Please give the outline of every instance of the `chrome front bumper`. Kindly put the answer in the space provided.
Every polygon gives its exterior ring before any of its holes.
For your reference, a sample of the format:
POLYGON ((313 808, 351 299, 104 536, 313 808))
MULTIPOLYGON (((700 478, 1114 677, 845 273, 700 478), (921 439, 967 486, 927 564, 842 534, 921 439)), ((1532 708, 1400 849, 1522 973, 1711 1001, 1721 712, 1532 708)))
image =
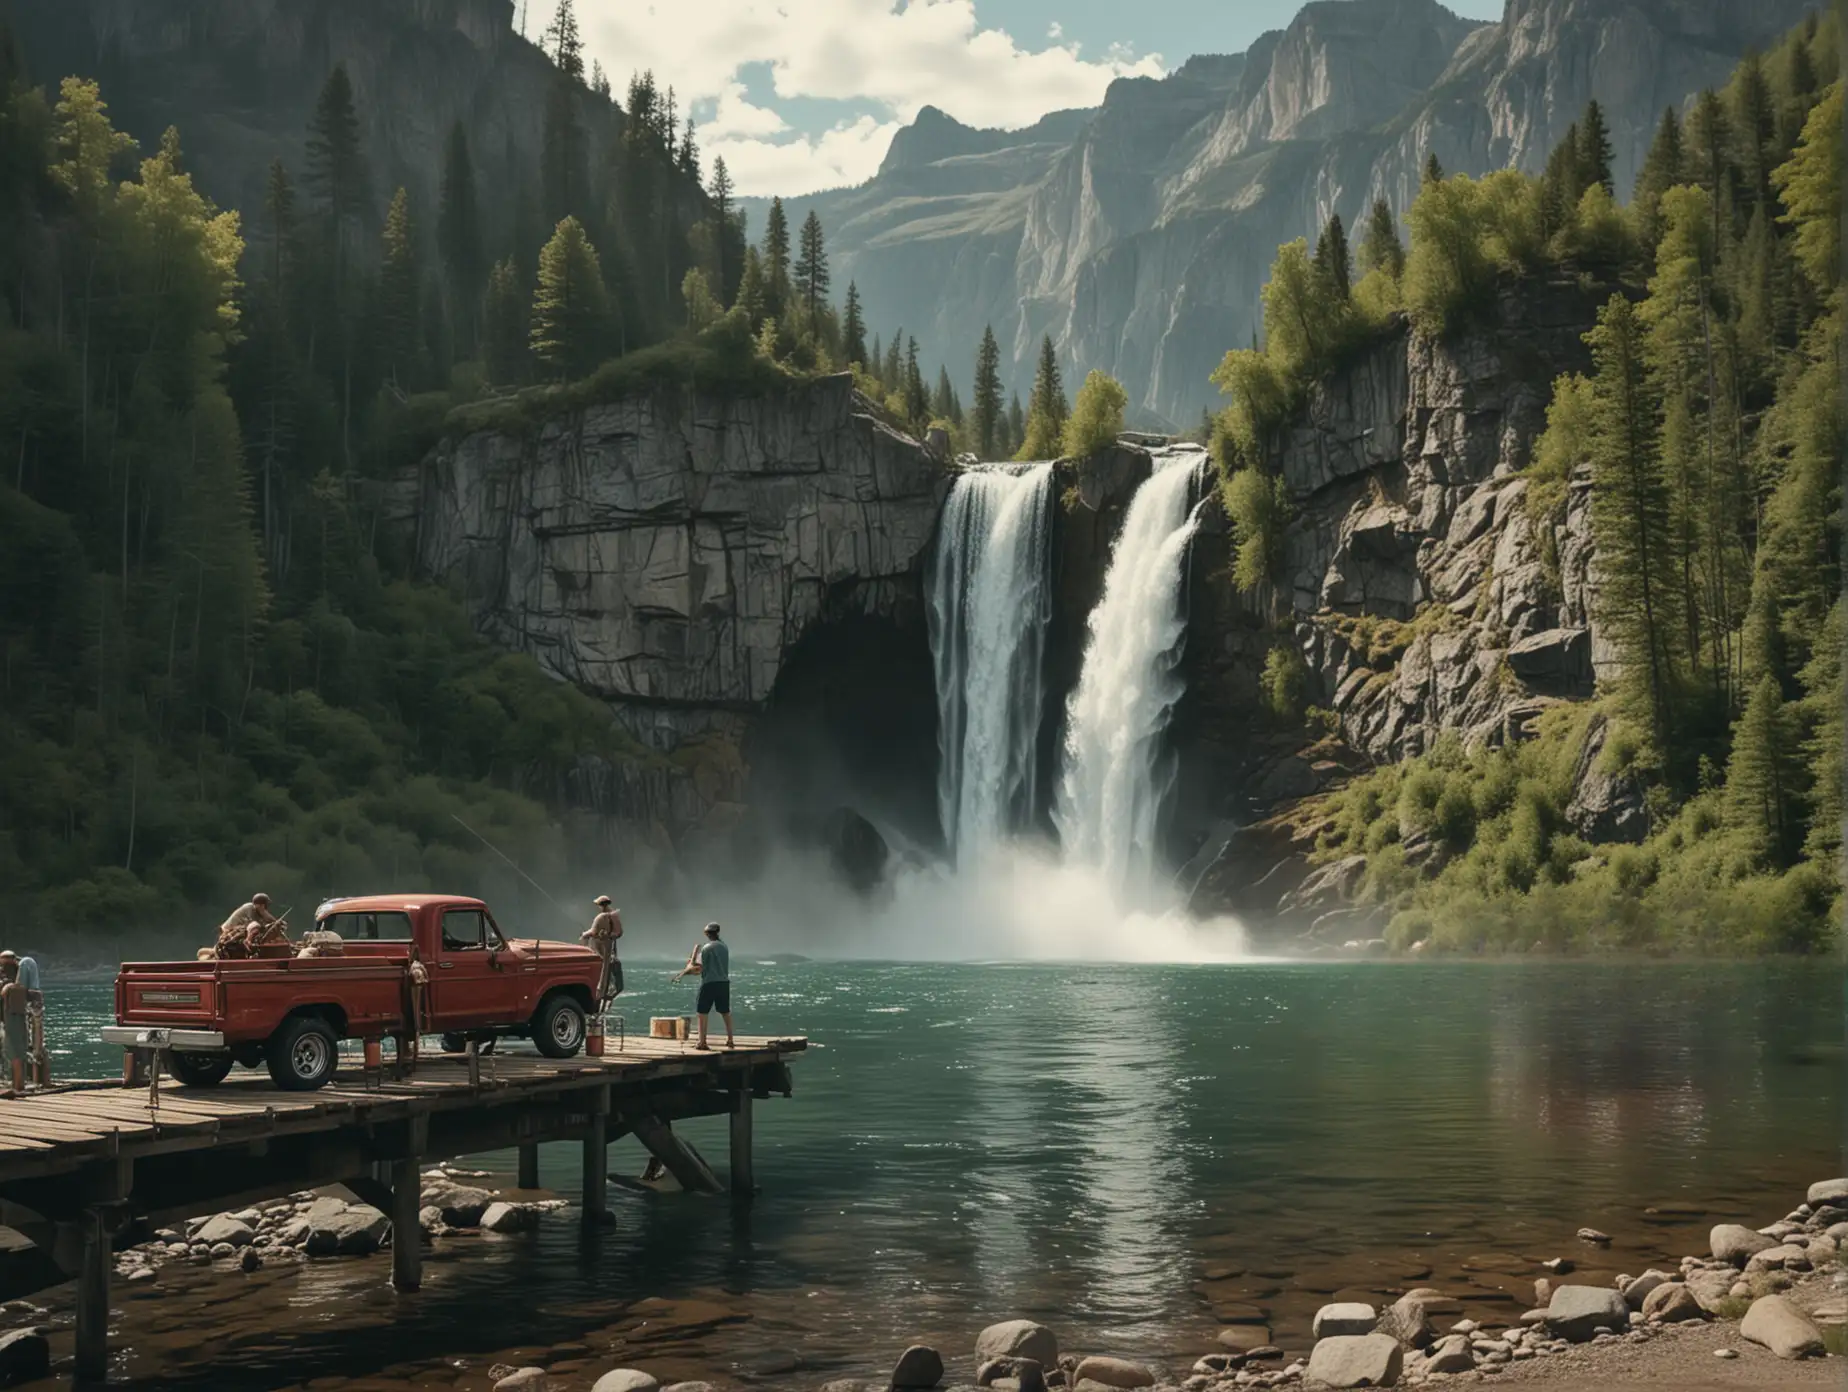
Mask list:
POLYGON ((223 1050, 226 1046, 222 1032, 165 1027, 109 1026, 100 1031, 103 1043, 117 1044, 127 1048, 175 1049, 188 1052, 223 1050))

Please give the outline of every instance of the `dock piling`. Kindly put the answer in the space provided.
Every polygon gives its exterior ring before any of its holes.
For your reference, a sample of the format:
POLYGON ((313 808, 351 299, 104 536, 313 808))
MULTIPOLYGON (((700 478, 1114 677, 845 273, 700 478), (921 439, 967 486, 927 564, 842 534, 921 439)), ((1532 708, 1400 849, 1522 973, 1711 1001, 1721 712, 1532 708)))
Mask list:
POLYGON ((583 1140, 582 1181, 583 1221, 588 1225, 601 1223, 606 1212, 607 1156, 607 1136, 610 1107, 610 1094, 608 1086, 598 1086, 591 1094, 589 1120, 583 1140))
POLYGON ((421 1204, 421 1172, 420 1157, 414 1155, 391 1162, 391 1210, 393 1253, 392 1283, 399 1291, 416 1291, 421 1285, 422 1231, 420 1218, 421 1204))
POLYGON ((74 1379, 78 1384, 106 1382, 108 1367, 108 1331, 110 1276, 114 1258, 102 1211, 96 1207, 83 1210, 78 1220, 80 1255, 76 1286, 74 1379))
POLYGON ((518 1148, 518 1170, 517 1179, 518 1187, 523 1190, 533 1190, 539 1188, 539 1148, 537 1142, 522 1142, 518 1148))
POLYGON ((730 1186, 734 1198, 747 1200, 755 1194, 752 1137, 752 1093, 747 1079, 744 1084, 735 1089, 730 1119, 730 1186))

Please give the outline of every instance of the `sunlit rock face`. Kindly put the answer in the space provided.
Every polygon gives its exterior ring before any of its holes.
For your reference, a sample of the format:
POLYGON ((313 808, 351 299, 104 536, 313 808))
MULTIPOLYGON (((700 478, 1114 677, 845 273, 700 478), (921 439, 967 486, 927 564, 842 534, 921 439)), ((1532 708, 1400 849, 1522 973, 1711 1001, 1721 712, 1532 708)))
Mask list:
POLYGON ((1606 109, 1618 194, 1625 197, 1664 108, 1725 80, 1747 47, 1766 44, 1803 18, 1808 0, 1687 0, 1641 6, 1630 0, 1510 0, 1499 23, 1466 22, 1431 0, 1318 0, 1241 55, 1196 57, 1163 79, 1121 79, 1094 112, 1059 113, 1022 132, 973 131, 932 108, 898 136, 879 175, 862 186, 790 200, 792 218, 817 208, 828 229, 839 283, 854 278, 880 329, 916 335, 923 359, 965 374, 985 324, 994 325, 1010 386, 1027 395, 1042 334, 1050 334, 1068 365, 1109 370, 1127 386, 1133 419, 1190 428, 1215 396, 1207 377, 1228 348, 1247 346, 1260 327, 1260 290, 1280 242, 1316 235, 1331 212, 1352 225, 1380 195, 1402 215, 1415 195, 1428 151, 1450 172, 1478 174, 1510 165, 1534 173, 1594 95, 1606 109))
MULTIPOLYGON (((875 420, 844 375, 760 397, 664 387, 548 418, 531 430, 484 430, 444 444, 424 462, 404 511, 423 570, 458 589, 485 635, 536 657, 547 670, 606 700, 642 744, 705 773, 693 806, 677 809, 674 821, 697 821, 717 803, 743 800, 750 734, 777 703, 829 703, 839 724, 853 725, 858 697, 875 709, 858 715, 875 723, 912 704, 869 688, 911 677, 906 665, 921 651, 922 728, 911 741, 933 749, 928 654, 919 580, 947 483, 945 468, 916 442, 875 420), (784 691, 787 666, 798 651, 806 654, 802 679, 784 691), (851 644, 826 637, 836 627, 859 633, 851 644), (875 668, 861 658, 883 653, 875 668)), ((776 716, 791 731, 801 714, 784 708, 776 716)))

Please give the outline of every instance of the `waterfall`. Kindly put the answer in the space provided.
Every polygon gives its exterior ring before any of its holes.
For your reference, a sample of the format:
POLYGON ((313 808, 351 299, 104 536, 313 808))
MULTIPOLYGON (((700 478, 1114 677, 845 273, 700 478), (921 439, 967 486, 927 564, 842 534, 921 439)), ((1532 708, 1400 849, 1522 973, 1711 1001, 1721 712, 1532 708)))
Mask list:
POLYGON ((1173 773, 1162 738, 1184 684, 1178 669, 1185 630, 1184 565, 1197 520, 1192 495, 1204 454, 1195 447, 1174 447, 1156 454, 1153 473, 1135 493, 1112 551, 1101 599, 1090 616, 1080 680, 1069 701, 1061 778, 1054 815, 1066 861, 1096 868, 1125 905, 1149 900, 1157 878, 1157 822, 1173 773))
POLYGON ((1046 462, 1019 471, 996 465, 969 470, 958 476, 944 509, 927 584, 929 624, 940 722, 938 804, 945 840, 959 861, 997 844, 1037 813, 1036 749, 1042 702, 1043 638, 1050 614, 1049 545, 1052 465, 1046 462))

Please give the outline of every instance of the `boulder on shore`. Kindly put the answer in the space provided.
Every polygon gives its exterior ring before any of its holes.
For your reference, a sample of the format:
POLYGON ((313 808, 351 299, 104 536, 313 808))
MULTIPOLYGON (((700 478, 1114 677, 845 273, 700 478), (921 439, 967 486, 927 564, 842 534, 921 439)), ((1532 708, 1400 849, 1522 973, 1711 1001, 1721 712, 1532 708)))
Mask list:
POLYGON ((1628 1331, 1630 1311, 1621 1293, 1612 1288, 1577 1285, 1562 1285, 1554 1290, 1547 1311, 1547 1326, 1556 1334, 1574 1342, 1588 1342, 1600 1328, 1617 1333, 1628 1331))
POLYGON ((938 1386, 944 1375, 944 1364, 941 1355, 933 1348, 923 1345, 915 1345, 906 1349, 899 1358, 892 1374, 890 1384, 893 1389, 930 1389, 938 1386))
POLYGON ((27 1328, 0 1334, 0 1388, 36 1381, 48 1377, 50 1370, 50 1351, 48 1339, 35 1329, 27 1328))
POLYGON ((220 1243, 227 1243, 234 1247, 242 1247, 251 1242, 255 1234, 251 1225, 232 1215, 220 1214, 210 1218, 198 1228, 192 1240, 214 1246, 220 1243))
POLYGON ((1051 1330, 1030 1320, 1018 1319, 998 1323, 987 1327, 977 1336, 974 1353, 978 1364, 994 1359, 1014 1357, 1031 1359, 1045 1368, 1058 1365, 1058 1342, 1051 1330))
POLYGON ((1312 1320, 1312 1336, 1318 1340, 1332 1336, 1369 1334, 1375 1331, 1379 1316, 1372 1305, 1356 1302, 1344 1302, 1324 1305, 1312 1320))
POLYGON ((1471 1371, 1475 1365, 1469 1336, 1462 1334, 1450 1334, 1441 1339, 1429 1350, 1423 1368, 1423 1372, 1452 1374, 1471 1371))
POLYGON ((1755 1300, 1741 1323, 1740 1330, 1742 1337, 1765 1346, 1781 1359, 1796 1359, 1824 1354, 1825 1346, 1821 1332, 1811 1320, 1781 1295, 1771 1294, 1755 1300))
POLYGON ((1094 1355, 1084 1358, 1077 1366, 1073 1374, 1075 1382, 1080 1385, 1089 1382, 1106 1388, 1133 1389, 1154 1386, 1158 1380, 1153 1371, 1141 1364, 1121 1358, 1094 1355))
POLYGON ((1386 1387, 1396 1382, 1403 1365, 1403 1350, 1397 1340, 1384 1334, 1373 1333, 1365 1335, 1340 1335, 1322 1339, 1313 1347, 1305 1379, 1335 1388, 1386 1387))
POLYGON ((1707 1312, 1693 1293, 1685 1284, 1672 1282, 1660 1285, 1653 1289, 1644 1300, 1641 1311, 1645 1318, 1667 1323, 1706 1318, 1707 1312))
POLYGON ((1848 1178, 1836 1178, 1816 1182, 1810 1185, 1807 1194, 1807 1201, 1812 1208, 1828 1205, 1848 1206, 1848 1178))
POLYGON ((591 1392, 659 1392, 661 1384, 654 1376, 636 1369, 616 1369, 604 1374, 593 1384, 591 1392))
POLYGON ((537 1366, 529 1366, 519 1368, 497 1380, 493 1385, 493 1392, 547 1392, 548 1380, 545 1369, 537 1366))
POLYGON ((1456 1300, 1433 1288, 1414 1288, 1403 1295, 1380 1316, 1374 1332, 1391 1336, 1405 1348, 1421 1348, 1431 1343, 1437 1335, 1431 1319, 1439 1315, 1461 1315, 1462 1307, 1456 1300))
POLYGON ((1739 1224, 1719 1224, 1710 1231, 1710 1249, 1713 1259, 1730 1262, 1735 1266, 1742 1266, 1753 1256, 1778 1245, 1775 1240, 1739 1224))

